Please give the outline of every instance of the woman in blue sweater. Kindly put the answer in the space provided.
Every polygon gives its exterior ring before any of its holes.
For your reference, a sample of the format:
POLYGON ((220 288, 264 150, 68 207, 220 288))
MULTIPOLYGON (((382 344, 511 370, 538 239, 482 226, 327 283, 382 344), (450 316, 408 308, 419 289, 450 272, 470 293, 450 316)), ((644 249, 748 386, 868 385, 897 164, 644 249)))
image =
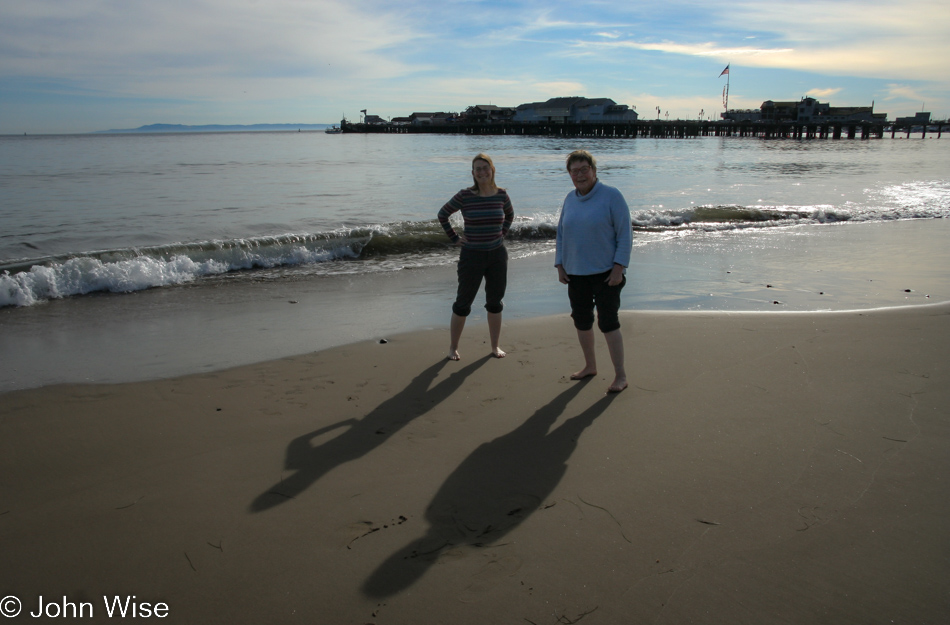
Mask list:
POLYGON ((473 186, 459 191, 438 211, 438 219, 450 240, 461 248, 458 264, 458 289, 450 324, 450 347, 448 355, 449 360, 459 360, 458 346, 465 322, 483 279, 485 283, 487 317, 493 357, 502 358, 507 354, 499 348, 503 302, 507 281, 507 253, 504 243, 504 237, 510 229, 513 219, 513 208, 506 191, 495 184, 495 168, 490 157, 483 152, 474 157, 472 164, 473 186), (464 233, 456 233, 449 220, 450 214, 461 211, 464 224, 464 233))
POLYGON ((596 160, 588 151, 579 150, 569 154, 567 168, 575 188, 564 200, 557 230, 555 264, 560 282, 567 285, 574 323, 585 360, 584 367, 570 376, 576 380, 596 375, 597 371, 593 322, 596 308, 598 327, 604 335, 615 372, 615 379, 608 388, 608 392, 619 392, 628 387, 624 364, 624 351, 619 319, 620 293, 626 282, 625 271, 630 259, 632 244, 631 218, 628 206, 620 191, 602 183, 597 179, 596 160))

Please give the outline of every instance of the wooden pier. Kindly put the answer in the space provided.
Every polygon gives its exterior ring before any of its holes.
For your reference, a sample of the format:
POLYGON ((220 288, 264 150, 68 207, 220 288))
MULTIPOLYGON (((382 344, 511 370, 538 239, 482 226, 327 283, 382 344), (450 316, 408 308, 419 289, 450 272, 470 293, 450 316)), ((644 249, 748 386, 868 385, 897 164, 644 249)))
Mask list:
POLYGON ((892 138, 905 134, 909 138, 913 135, 941 137, 944 127, 950 127, 946 122, 935 122, 926 127, 902 125, 883 122, 841 122, 827 123, 700 121, 679 120, 675 121, 648 120, 632 122, 604 123, 521 123, 507 122, 485 123, 451 123, 427 125, 355 124, 343 121, 340 128, 346 133, 411 134, 421 133, 438 134, 495 135, 603 138, 685 138, 714 136, 723 137, 753 137, 767 139, 861 139, 882 138, 889 133, 892 138))

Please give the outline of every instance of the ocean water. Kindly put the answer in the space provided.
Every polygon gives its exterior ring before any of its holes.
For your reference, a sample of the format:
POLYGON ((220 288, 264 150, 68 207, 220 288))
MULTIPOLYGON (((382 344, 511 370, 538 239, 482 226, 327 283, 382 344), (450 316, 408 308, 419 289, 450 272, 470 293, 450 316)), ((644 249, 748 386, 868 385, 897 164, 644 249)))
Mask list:
POLYGON ((551 268, 557 211, 571 185, 563 164, 571 149, 584 148, 596 154, 600 179, 622 190, 631 208, 635 248, 623 308, 665 310, 831 310, 928 303, 949 299, 950 145, 946 139, 766 140, 748 138, 638 139, 578 139, 428 135, 328 135, 318 131, 147 135, 0 136, 0 390, 63 381, 143 378, 239 364, 417 328, 444 325, 453 296, 456 255, 434 218, 440 206, 460 188, 471 184, 470 161, 477 152, 489 152, 497 166, 497 182, 509 190, 517 214, 508 245, 512 260, 506 319, 562 313, 567 300, 551 268))
POLYGON ((564 158, 574 147, 587 147, 600 159, 599 177, 624 191, 631 209, 637 245, 655 245, 674 237, 709 238, 710 233, 950 216, 950 152, 945 141, 914 139, 770 141, 729 138, 602 140, 421 135, 328 135, 318 132, 0 137, 0 306, 31 306, 43 301, 103 291, 117 293, 206 281, 214 277, 240 280, 397 271, 454 262, 454 254, 433 215, 453 192, 470 183, 469 164, 473 154, 485 150, 496 161, 498 183, 508 188, 518 213, 509 245, 515 256, 550 250, 559 206, 571 183, 564 171, 564 158))

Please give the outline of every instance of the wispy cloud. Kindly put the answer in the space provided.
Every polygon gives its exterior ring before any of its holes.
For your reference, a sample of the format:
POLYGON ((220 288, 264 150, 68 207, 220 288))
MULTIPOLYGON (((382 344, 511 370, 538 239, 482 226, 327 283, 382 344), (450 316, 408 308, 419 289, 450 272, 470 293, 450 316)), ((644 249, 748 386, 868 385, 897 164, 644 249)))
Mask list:
POLYGON ((950 114, 950 79, 944 67, 950 51, 947 34, 950 6, 943 0, 907 0, 901 3, 879 0, 802 0, 792 5, 746 0, 668 0, 662 3, 578 3, 565 0, 450 0, 438 3, 406 0, 167 0, 152 2, 120 0, 0 0, 0 80, 4 85, 0 132, 43 128, 69 120, 81 130, 116 118, 184 123, 337 120, 342 112, 372 107, 385 116, 407 115, 417 108, 456 110, 488 100, 510 106, 560 95, 607 96, 642 109, 659 106, 675 115, 692 117, 715 106, 724 80, 716 80, 725 63, 733 64, 731 106, 758 106, 763 99, 791 98, 807 93, 852 104, 887 100, 897 115, 918 109, 923 99, 950 114))
POLYGON ((807 91, 805 95, 813 97, 817 99, 827 99, 841 92, 843 90, 840 88, 815 88, 807 91))
POLYGON ((113 89, 128 95, 185 95, 212 99, 224 89, 228 95, 242 92, 251 80, 264 82, 274 88, 287 79, 314 79, 351 74, 370 80, 407 73, 408 69, 387 52, 415 37, 412 21, 400 12, 360 10, 358 6, 337 0, 248 2, 166 0, 154 3, 102 2, 61 2, 53 0, 31 0, 13 11, 15 19, 0 27, 0 71, 3 75, 36 76, 80 82, 92 88, 113 89))
POLYGON ((940 0, 910 0, 900 3, 877 0, 803 0, 792 5, 745 1, 740 1, 719 5, 716 15, 718 24, 741 23, 746 31, 759 31, 778 47, 788 46, 793 52, 772 57, 754 59, 754 63, 775 63, 777 67, 827 74, 851 74, 871 77, 902 76, 908 79, 931 80, 939 76, 948 51, 947 25, 950 21, 950 5, 940 0))
POLYGON ((908 100, 918 102, 922 102, 926 100, 926 96, 916 89, 905 85, 893 84, 888 84, 884 101, 903 100, 908 100))
POLYGON ((795 52, 790 48, 780 48, 776 49, 743 47, 728 47, 710 42, 695 43, 655 42, 628 41, 579 41, 572 44, 575 48, 624 49, 650 51, 691 56, 712 57, 720 59, 745 58, 766 55, 789 55, 795 52))
POLYGON ((820 1, 804 0, 793 5, 738 0, 726 3, 672 3, 671 10, 679 10, 682 24, 691 24, 690 28, 669 28, 677 37, 662 37, 662 32, 646 31, 641 35, 613 36, 605 42, 601 32, 575 38, 572 45, 585 50, 599 49, 605 54, 626 50, 741 61, 751 67, 791 69, 829 75, 855 75, 878 78, 887 76, 916 80, 934 80, 944 72, 946 55, 949 51, 947 25, 950 21, 950 5, 938 0, 910 0, 904 3, 857 0, 820 1), (751 40, 758 41, 756 46, 744 45, 751 40), (703 36, 707 33, 718 33, 715 37, 703 36))

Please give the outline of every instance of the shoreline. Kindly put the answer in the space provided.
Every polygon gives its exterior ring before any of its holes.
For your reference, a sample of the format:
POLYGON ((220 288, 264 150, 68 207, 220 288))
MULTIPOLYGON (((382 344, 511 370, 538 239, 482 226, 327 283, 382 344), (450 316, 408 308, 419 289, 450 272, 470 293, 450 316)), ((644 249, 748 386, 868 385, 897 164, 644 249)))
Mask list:
POLYGON ((0 452, 6 478, 0 488, 1 567, 18 573, 5 590, 33 610, 38 596, 94 602, 97 620, 106 622, 100 596, 136 596, 139 602, 167 604, 169 622, 255 623, 303 617, 337 623, 550 621, 555 614, 596 623, 716 621, 850 623, 886 621, 937 622, 950 609, 945 590, 950 570, 941 550, 950 503, 943 478, 950 469, 950 369, 950 305, 813 313, 622 311, 630 389, 605 396, 610 372, 602 337, 598 336, 599 375, 585 383, 566 380, 582 357, 568 316, 510 320, 505 359, 488 358, 487 327, 466 327, 458 364, 444 360, 444 331, 423 330, 225 370, 143 382, 59 385, 0 394, 0 452))
MULTIPOLYGON (((0 392, 70 382, 127 382, 218 370, 424 329, 447 328, 456 279, 454 265, 388 273, 208 286, 192 284, 125 294, 99 294, 53 301, 23 309, 0 309, 0 392)), ((950 249, 945 245, 950 219, 885 223, 850 224, 719 234, 700 246, 690 237, 635 247, 622 299, 623 310, 772 311, 859 310, 950 301, 950 249)), ((504 322, 569 313, 567 297, 552 268, 553 252, 511 260, 504 322)), ((485 322, 484 310, 476 306, 468 324, 473 329, 485 322)))

